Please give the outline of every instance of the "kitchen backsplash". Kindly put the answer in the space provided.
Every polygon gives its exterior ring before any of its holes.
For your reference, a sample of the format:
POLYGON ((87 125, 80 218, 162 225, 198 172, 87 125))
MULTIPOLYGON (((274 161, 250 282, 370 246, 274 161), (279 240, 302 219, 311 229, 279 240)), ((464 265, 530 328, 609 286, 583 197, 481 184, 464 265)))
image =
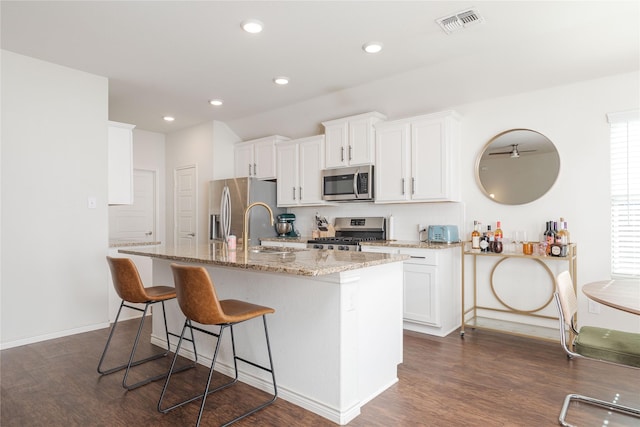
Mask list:
MULTIPOLYGON (((394 218, 394 240, 418 240, 418 224, 429 225, 458 225, 462 237, 463 236, 465 220, 464 215, 464 203, 426 203, 404 204, 377 204, 364 202, 366 203, 341 203, 336 206, 288 208, 288 212, 296 214, 295 226, 301 235, 309 236, 315 225, 315 216, 316 212, 325 217, 333 225, 335 217, 350 216, 382 216, 387 218, 392 214, 394 218)), ((427 235, 423 234, 423 240, 427 235)))

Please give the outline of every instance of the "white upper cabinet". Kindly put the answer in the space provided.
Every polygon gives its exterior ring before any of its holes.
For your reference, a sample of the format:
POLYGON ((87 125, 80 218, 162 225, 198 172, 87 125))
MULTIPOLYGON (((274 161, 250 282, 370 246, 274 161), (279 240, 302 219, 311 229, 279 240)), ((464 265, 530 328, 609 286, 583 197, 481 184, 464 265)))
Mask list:
POLYGON ((374 176, 376 187, 376 202, 381 203, 402 202, 459 201, 460 195, 460 118, 454 111, 437 113, 376 124, 376 168, 374 176))
POLYGON ((326 203, 322 200, 322 190, 321 171, 324 167, 325 136, 319 135, 285 142, 281 142, 276 145, 277 169, 277 207, 287 207, 305 205, 321 205, 326 203))
POLYGON ((376 112, 372 112, 363 114, 329 121, 321 123, 325 126, 326 146, 326 168, 372 164, 375 162, 375 130, 374 125, 380 121, 386 119, 386 116, 376 112))
POLYGON ((274 179, 276 176, 276 158, 275 147, 277 142, 290 140, 282 136, 273 136, 237 143, 234 149, 235 165, 235 177, 253 177, 261 179, 274 179))
POLYGON ((108 121, 108 204, 113 205, 124 205, 133 203, 133 138, 132 133, 135 125, 108 121))

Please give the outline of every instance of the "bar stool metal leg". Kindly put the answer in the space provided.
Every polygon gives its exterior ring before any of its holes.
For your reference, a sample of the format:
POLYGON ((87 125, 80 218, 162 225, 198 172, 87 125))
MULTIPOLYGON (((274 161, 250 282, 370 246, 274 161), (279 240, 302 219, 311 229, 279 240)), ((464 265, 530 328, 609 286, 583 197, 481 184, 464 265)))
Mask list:
MULTIPOLYGON (((167 347, 164 351, 139 360, 134 360, 135 355, 143 328, 146 317, 149 307, 156 302, 146 302, 144 309, 130 305, 123 300, 119 308, 97 368, 97 372, 103 376, 126 369, 123 379, 122 384, 127 390, 131 390, 161 379, 167 376, 167 372, 142 380, 133 384, 127 384, 128 376, 131 368, 150 361, 164 357, 170 352, 170 345, 169 336, 179 336, 168 331, 164 301, 160 301, 162 304, 165 332, 167 340, 167 347), (102 366, 114 335, 119 318, 123 307, 141 311, 142 315, 129 358, 127 363, 108 369, 103 369, 102 366)), ((179 368, 176 372, 180 372, 195 367, 197 360, 197 352, 194 339, 184 338, 193 343, 195 359, 194 363, 179 368)))
POLYGON ((185 320, 180 340, 177 347, 172 364, 164 384, 158 403, 158 412, 165 413, 201 398, 202 399, 196 424, 198 427, 200 424, 206 401, 207 396, 235 384, 238 380, 238 373, 237 362, 238 360, 251 365, 255 367, 271 373, 274 390, 272 397, 266 402, 259 405, 228 422, 224 423, 223 426, 228 426, 260 410, 273 403, 277 398, 277 388, 275 376, 266 320, 266 316, 262 315, 268 354, 269 358, 269 368, 265 367, 236 355, 235 340, 233 330, 233 324, 226 324, 220 325, 220 330, 218 334, 191 325, 189 319, 185 320), (216 344, 204 392, 180 402, 166 408, 162 407, 163 400, 169 384, 171 377, 174 372, 173 370, 185 331, 188 325, 193 329, 217 337, 216 344), (234 379, 221 385, 212 390, 209 390, 223 334, 226 327, 230 327, 233 354, 234 368, 234 379))

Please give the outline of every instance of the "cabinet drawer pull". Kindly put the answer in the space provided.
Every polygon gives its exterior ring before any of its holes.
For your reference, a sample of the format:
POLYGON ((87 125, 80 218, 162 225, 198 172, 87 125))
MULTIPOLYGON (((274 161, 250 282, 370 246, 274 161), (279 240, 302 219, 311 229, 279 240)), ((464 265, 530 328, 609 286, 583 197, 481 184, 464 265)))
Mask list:
POLYGON ((410 256, 410 258, 415 259, 425 259, 428 257, 424 256, 412 256, 414 255, 410 256))

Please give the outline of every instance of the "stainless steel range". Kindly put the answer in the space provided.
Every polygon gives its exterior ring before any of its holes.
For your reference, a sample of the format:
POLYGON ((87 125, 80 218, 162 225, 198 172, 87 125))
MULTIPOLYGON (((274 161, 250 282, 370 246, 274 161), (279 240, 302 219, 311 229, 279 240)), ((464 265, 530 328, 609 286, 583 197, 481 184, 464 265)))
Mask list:
POLYGON ((360 251, 359 242, 377 240, 384 240, 386 236, 386 222, 384 217, 339 217, 335 219, 335 237, 327 237, 308 240, 306 248, 351 251, 360 251))

